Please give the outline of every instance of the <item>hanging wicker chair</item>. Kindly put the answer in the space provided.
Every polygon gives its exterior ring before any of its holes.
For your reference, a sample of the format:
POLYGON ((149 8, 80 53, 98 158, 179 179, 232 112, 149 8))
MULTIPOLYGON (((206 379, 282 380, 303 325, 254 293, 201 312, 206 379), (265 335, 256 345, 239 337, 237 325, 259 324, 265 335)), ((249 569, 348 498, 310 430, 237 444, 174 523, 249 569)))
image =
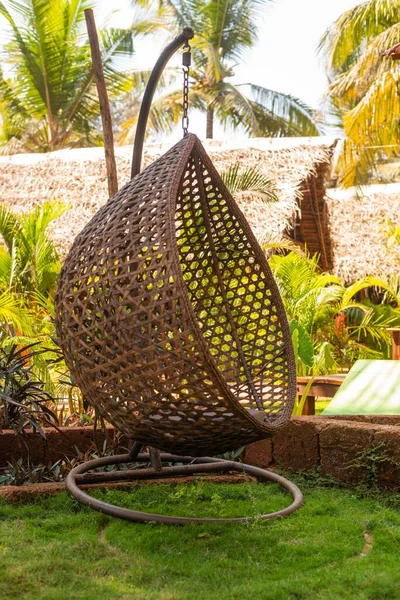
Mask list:
MULTIPOLYGON (((169 57, 194 34, 186 28, 162 53, 152 73, 143 100, 136 134, 131 181, 104 205, 75 240, 61 272, 56 298, 56 328, 68 367, 87 400, 120 431, 135 442, 129 454, 97 459, 74 468, 67 478, 67 488, 82 503, 107 514, 134 521, 154 521, 177 524, 209 521, 214 519, 171 517, 123 509, 92 497, 78 488, 79 484, 204 473, 239 471, 278 483, 293 495, 293 504, 278 512, 260 516, 264 519, 288 515, 302 504, 302 494, 294 484, 271 472, 238 462, 206 457, 234 450, 275 433, 289 421, 296 392, 295 365, 290 333, 280 296, 264 255, 244 217, 216 171, 196 135, 188 135, 140 174, 140 161, 148 113, 157 80, 169 57), (102 466, 147 462, 149 457, 139 453, 143 445, 149 446, 152 468, 100 473, 89 473, 102 466), (161 460, 186 464, 162 469, 159 450, 174 453, 161 455, 161 460)), ((233 521, 248 521, 253 517, 239 517, 233 521)), ((188 61, 184 54, 187 81, 188 61)))
POLYGON ((57 332, 68 366, 88 401, 99 409, 100 413, 128 437, 163 450, 196 456, 221 453, 269 436, 283 426, 290 417, 296 390, 295 369, 289 330, 281 299, 263 253, 243 216, 195 135, 188 135, 121 189, 95 216, 76 239, 62 270, 56 300, 57 332))

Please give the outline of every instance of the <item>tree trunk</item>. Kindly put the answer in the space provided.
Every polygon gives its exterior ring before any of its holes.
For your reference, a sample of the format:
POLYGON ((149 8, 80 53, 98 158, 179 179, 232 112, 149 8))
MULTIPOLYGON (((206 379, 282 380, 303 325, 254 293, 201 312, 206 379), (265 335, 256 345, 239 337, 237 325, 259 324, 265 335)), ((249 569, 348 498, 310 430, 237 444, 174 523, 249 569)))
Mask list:
POLYGON ((48 151, 52 151, 54 148, 54 136, 55 138, 54 130, 53 117, 50 111, 49 110, 46 116, 47 131, 48 141, 48 151))
POLYGON ((58 127, 57 119, 52 113, 49 109, 46 116, 48 136, 48 150, 51 151, 57 149, 58 127))
POLYGON ((214 110, 211 106, 207 106, 207 115, 206 134, 206 138, 209 139, 213 139, 213 130, 214 114, 214 110))

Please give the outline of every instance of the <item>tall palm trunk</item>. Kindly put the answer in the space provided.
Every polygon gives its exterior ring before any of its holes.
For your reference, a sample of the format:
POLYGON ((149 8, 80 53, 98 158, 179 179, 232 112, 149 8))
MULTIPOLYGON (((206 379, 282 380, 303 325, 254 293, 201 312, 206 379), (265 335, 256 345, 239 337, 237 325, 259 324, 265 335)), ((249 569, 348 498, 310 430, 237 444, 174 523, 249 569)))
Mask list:
POLYGON ((214 110, 211 106, 207 106, 207 113, 206 134, 206 138, 209 139, 213 139, 213 134, 214 114, 214 110))
POLYGON ((48 143, 48 149, 49 151, 53 151, 56 147, 57 141, 57 123, 52 114, 51 113, 47 115, 47 121, 48 143))

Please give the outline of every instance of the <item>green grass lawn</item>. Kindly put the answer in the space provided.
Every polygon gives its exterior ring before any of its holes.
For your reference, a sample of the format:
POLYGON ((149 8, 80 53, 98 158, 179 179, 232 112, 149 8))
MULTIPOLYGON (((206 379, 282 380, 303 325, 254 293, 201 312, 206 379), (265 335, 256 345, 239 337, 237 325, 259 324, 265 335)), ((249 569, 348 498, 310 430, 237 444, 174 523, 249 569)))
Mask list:
MULTIPOLYGON (((316 482, 300 480, 297 476, 296 481, 305 493, 305 506, 287 519, 247 524, 209 525, 179 527, 151 524, 134 524, 106 517, 79 505, 66 493, 22 505, 12 505, 0 501, 0 599, 5 600, 123 600, 200 600, 374 599, 400 599, 400 500, 398 496, 377 495, 366 499, 351 490, 322 486, 316 482)), ((106 491, 96 493, 99 497, 128 506, 166 514, 222 516, 257 515, 259 511, 276 510, 289 504, 290 498, 276 486, 247 483, 231 485, 195 483, 188 485, 162 485, 143 486, 130 491, 106 491)))

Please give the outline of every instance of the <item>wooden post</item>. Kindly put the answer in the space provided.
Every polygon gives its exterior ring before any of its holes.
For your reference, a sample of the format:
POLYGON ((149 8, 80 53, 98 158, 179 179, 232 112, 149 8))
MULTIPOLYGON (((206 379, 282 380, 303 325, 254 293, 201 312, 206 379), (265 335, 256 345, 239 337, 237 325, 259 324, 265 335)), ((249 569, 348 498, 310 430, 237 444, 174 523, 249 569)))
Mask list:
POLYGON ((92 8, 84 11, 85 16, 90 45, 91 51, 93 72, 97 87, 103 129, 104 145, 106 165, 108 185, 108 190, 110 197, 114 196, 118 190, 117 172, 114 152, 114 148, 111 113, 105 81, 98 37, 92 8))
POLYGON ((315 396, 308 395, 306 398, 303 408, 302 415, 315 415, 315 396))
POLYGON ((388 328, 387 330, 391 332, 392 336, 392 359, 395 360, 400 360, 400 328, 388 328))

